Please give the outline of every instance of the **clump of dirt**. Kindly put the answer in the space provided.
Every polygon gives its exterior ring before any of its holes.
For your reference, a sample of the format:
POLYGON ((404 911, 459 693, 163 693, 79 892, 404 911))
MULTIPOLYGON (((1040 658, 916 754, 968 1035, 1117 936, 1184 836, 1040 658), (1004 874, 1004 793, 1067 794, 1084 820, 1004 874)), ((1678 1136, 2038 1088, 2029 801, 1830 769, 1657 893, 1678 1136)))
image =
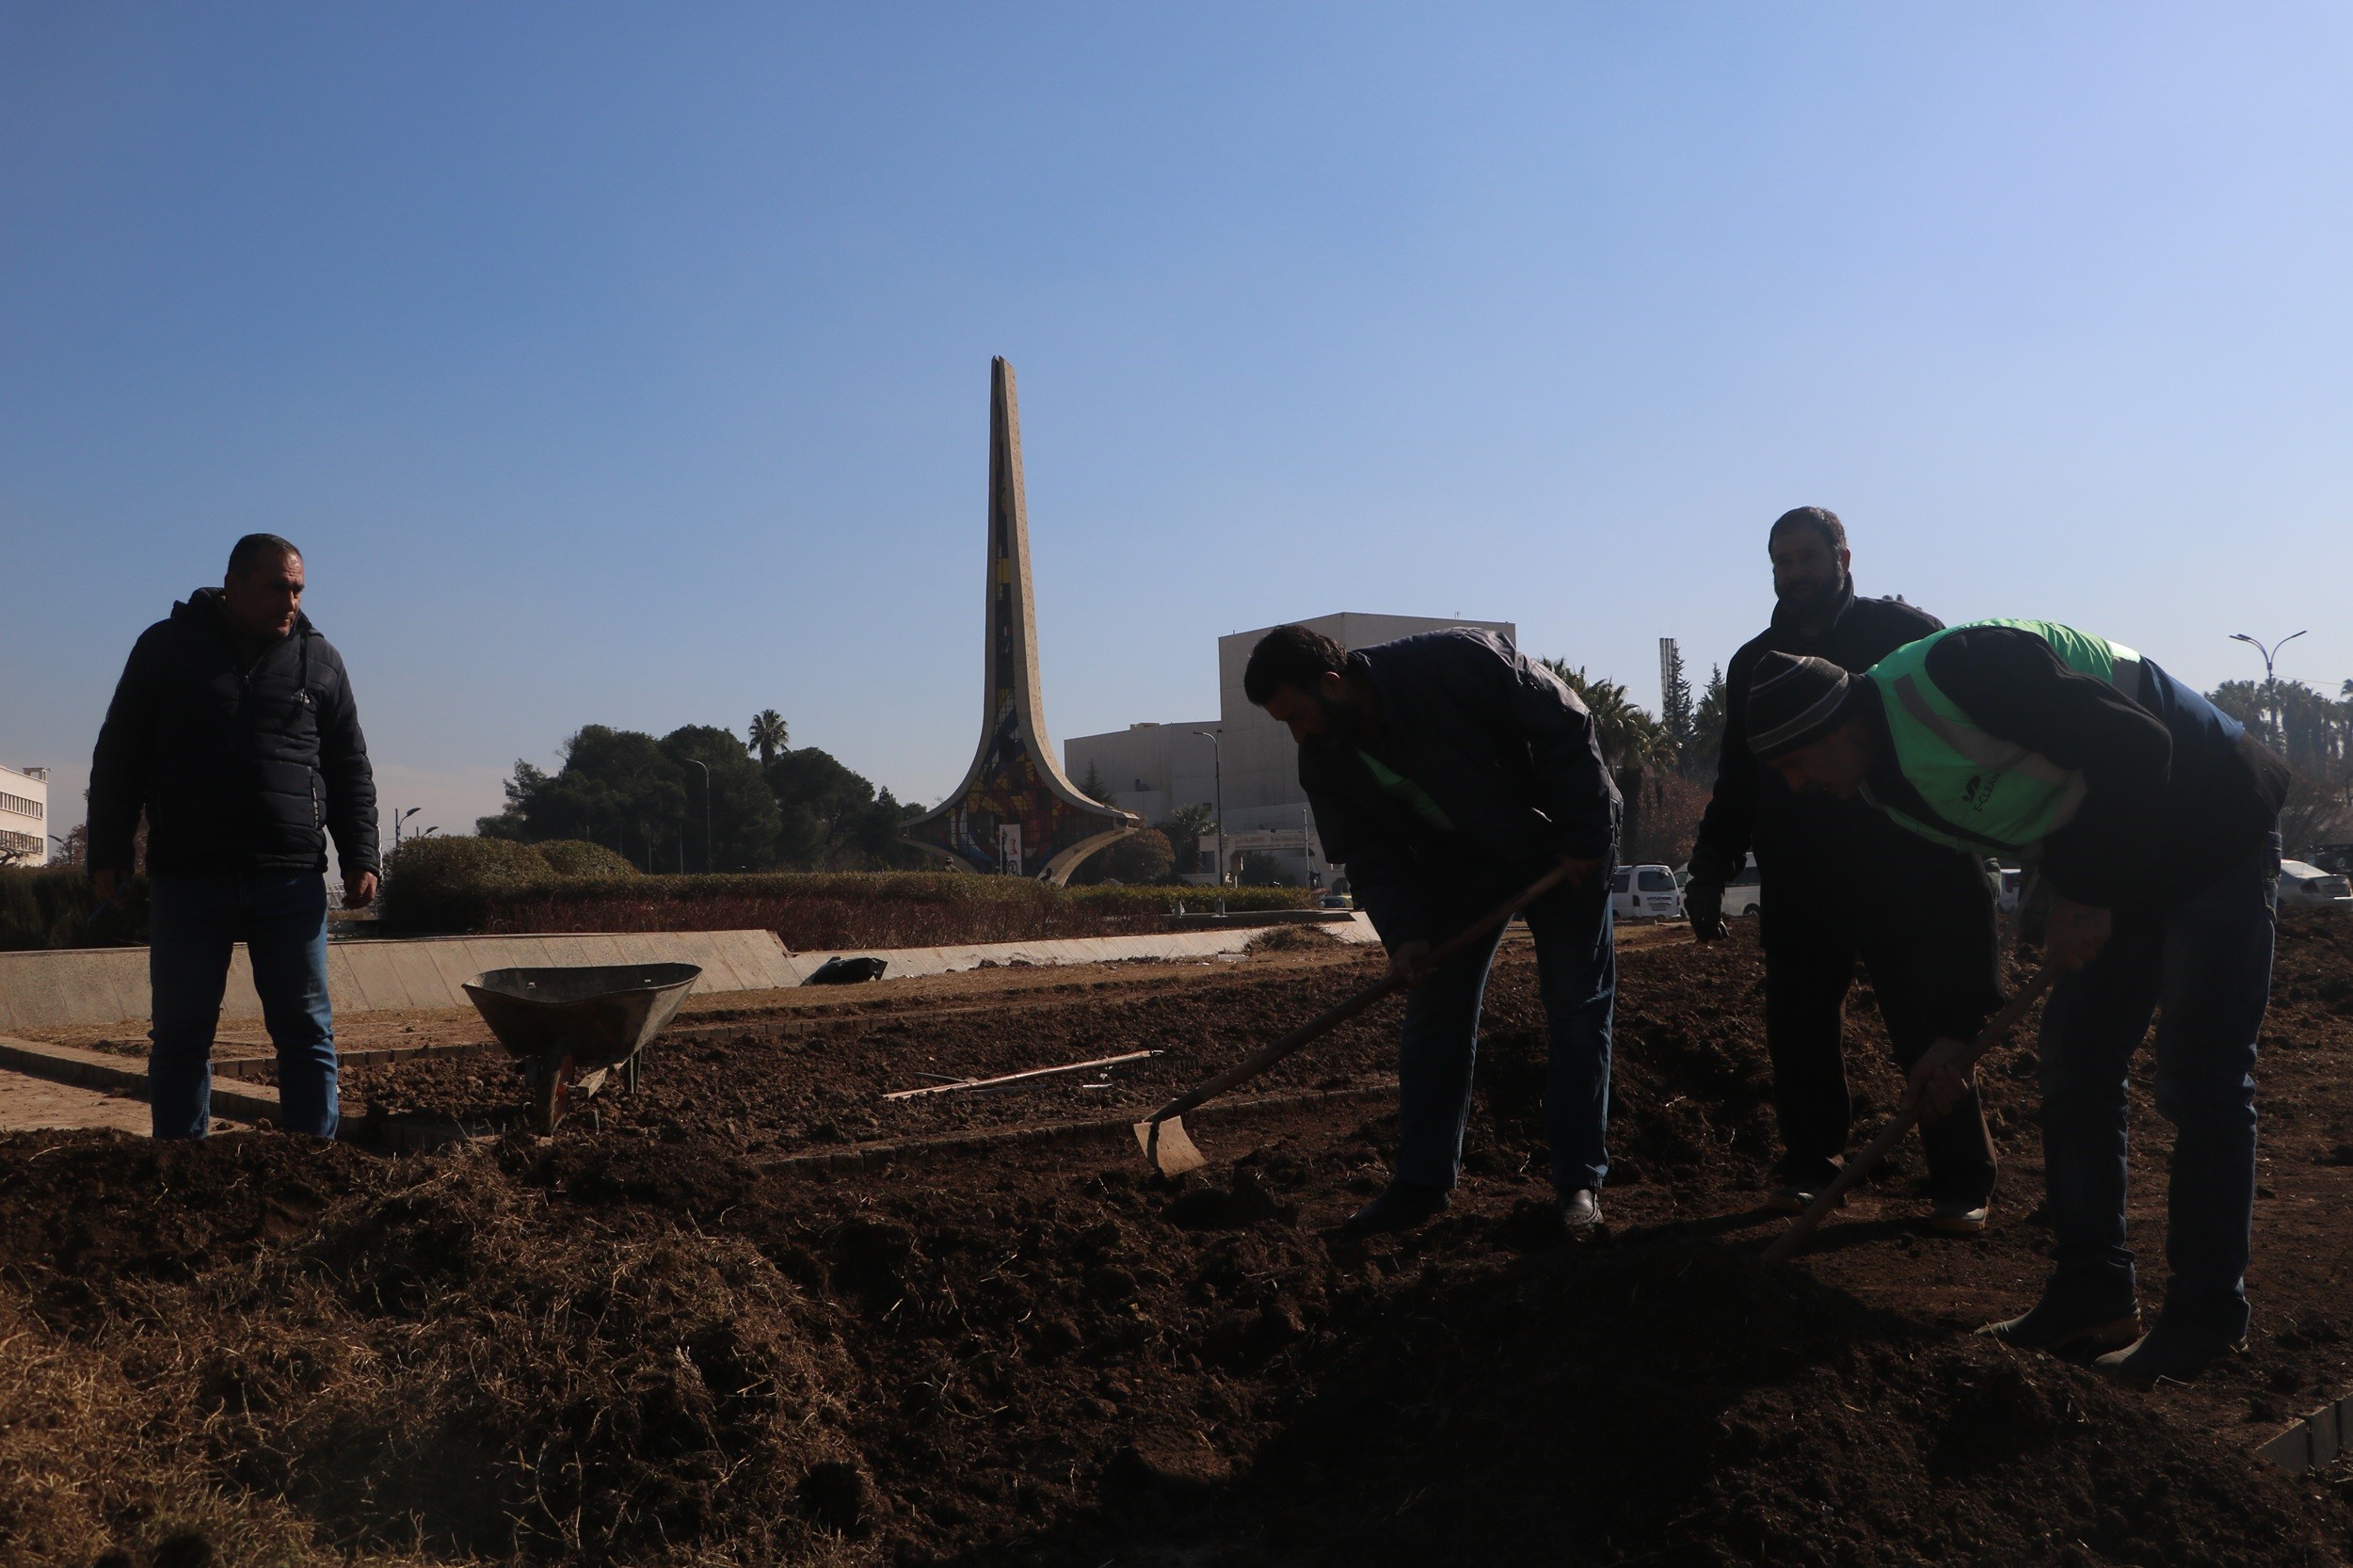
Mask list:
POLYGON ((1290 923, 1271 926, 1251 936, 1245 944, 1245 952, 1253 953, 1325 950, 1339 946, 1339 939, 1318 923, 1290 923))

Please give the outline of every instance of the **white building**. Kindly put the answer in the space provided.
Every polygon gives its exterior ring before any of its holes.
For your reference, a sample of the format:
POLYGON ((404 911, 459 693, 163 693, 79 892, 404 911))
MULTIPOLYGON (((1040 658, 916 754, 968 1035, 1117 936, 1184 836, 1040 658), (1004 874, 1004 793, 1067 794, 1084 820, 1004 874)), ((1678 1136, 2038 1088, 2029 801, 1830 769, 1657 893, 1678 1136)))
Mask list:
POLYGON ((37 767, 16 770, 0 765, 0 863, 40 866, 49 863, 49 830, 47 813, 49 769, 37 767))
MULTIPOLYGON (((1241 681, 1250 653, 1270 627, 1221 637, 1218 644, 1221 716, 1214 720, 1135 724, 1123 730, 1067 739, 1064 772, 1084 789, 1091 769, 1116 803, 1156 824, 1189 804, 1216 808, 1221 761, 1228 862, 1247 850, 1274 855, 1294 881, 1310 872, 1331 879, 1297 776, 1297 748, 1287 728, 1247 701, 1241 681)), ((1484 629, 1517 641, 1513 622, 1345 613, 1301 621, 1351 649, 1457 625, 1484 629)), ((1204 863, 1187 880, 1213 881, 1213 846, 1205 840, 1204 863)))

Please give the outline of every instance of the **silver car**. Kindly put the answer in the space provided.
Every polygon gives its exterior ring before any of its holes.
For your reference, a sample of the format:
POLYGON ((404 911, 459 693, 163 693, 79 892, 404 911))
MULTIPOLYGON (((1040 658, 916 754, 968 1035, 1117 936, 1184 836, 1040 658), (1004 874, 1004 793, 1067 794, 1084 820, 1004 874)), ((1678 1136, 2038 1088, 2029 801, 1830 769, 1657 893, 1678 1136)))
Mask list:
POLYGON ((2328 872, 2304 861, 2282 859, 2278 900, 2281 907, 2323 907, 2340 910, 2353 909, 2353 881, 2343 875, 2328 872))

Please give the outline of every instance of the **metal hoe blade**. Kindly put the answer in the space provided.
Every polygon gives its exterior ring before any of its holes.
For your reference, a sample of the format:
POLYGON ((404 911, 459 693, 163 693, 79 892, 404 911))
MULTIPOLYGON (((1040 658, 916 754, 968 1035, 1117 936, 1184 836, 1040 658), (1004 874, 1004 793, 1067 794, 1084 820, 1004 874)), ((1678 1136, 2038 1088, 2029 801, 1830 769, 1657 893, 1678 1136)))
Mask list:
POLYGON ((1209 1161, 1193 1142, 1184 1128, 1181 1116, 1161 1121, 1147 1121, 1135 1124, 1134 1129, 1146 1160, 1161 1176, 1176 1176, 1206 1166, 1209 1161))

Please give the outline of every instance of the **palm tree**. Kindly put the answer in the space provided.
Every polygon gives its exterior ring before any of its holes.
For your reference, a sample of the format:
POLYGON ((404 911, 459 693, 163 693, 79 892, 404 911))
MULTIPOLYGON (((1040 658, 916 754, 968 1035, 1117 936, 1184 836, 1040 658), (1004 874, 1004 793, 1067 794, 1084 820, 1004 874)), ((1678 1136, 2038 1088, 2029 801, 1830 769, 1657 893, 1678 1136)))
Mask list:
POLYGON ((1579 696, 1592 715, 1605 760, 1611 767, 1664 764, 1672 759, 1673 746, 1657 719, 1630 700, 1625 687, 1605 678, 1589 677, 1581 667, 1572 667, 1565 660, 1550 658, 1538 661, 1579 696))
POLYGON ((753 720, 748 733, 750 744, 759 753, 763 769, 772 761, 776 752, 787 748, 789 744, 788 721, 777 712, 772 708, 760 711, 753 720))

